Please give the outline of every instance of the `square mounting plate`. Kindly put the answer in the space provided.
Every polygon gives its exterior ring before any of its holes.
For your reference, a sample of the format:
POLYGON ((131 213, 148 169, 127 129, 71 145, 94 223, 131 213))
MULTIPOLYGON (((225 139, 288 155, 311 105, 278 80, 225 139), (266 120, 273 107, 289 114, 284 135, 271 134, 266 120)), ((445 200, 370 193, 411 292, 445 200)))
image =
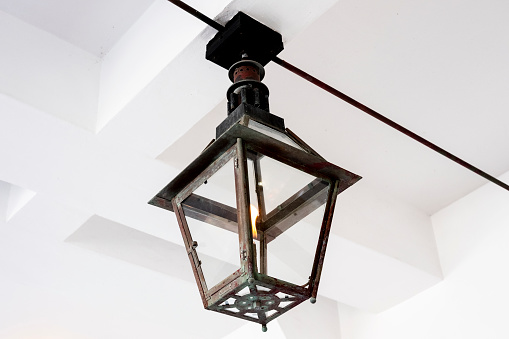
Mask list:
POLYGON ((216 36, 208 42, 206 52, 206 59, 213 62, 228 70, 235 62, 242 60, 242 53, 247 53, 249 58, 258 62, 263 65, 265 65, 284 48, 281 34, 273 30, 247 15, 239 11, 226 25, 224 30, 216 34, 216 36))

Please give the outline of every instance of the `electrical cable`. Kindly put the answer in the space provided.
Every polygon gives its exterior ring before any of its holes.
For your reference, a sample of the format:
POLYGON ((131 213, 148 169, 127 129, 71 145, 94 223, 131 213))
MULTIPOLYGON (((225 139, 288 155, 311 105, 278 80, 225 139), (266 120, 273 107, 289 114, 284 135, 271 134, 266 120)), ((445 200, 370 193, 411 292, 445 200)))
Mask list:
MULTIPOLYGON (((447 151, 388 118, 345 94, 293 65, 276 56, 271 60, 279 65, 342 100, 366 113, 374 118, 395 129, 440 154, 451 160, 475 173, 497 185, 509 191, 509 185, 503 182, 447 151)), ((167 0, 202 21, 220 32, 225 28, 221 24, 209 18, 200 12, 179 0, 167 0)))
POLYGON ((167 0, 170 2, 202 21, 213 28, 221 32, 224 28, 225 27, 211 19, 197 10, 188 5, 181 1, 177 0, 167 0))
POLYGON ((338 90, 314 77, 276 56, 271 60, 295 74, 303 78, 324 90, 348 103, 353 106, 363 111, 376 119, 393 128, 422 144, 477 174, 509 191, 509 185, 508 185, 485 172, 447 151, 395 122, 343 93, 338 90))

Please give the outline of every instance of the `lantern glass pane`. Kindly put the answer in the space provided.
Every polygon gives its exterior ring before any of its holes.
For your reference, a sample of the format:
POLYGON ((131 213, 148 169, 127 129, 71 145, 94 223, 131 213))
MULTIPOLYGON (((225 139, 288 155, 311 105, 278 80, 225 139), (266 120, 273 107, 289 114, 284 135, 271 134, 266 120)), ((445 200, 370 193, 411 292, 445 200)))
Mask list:
MULTIPOLYGON (((298 285, 304 285, 309 281, 315 257, 330 183, 315 177, 262 154, 257 154, 248 165, 254 169, 249 171, 251 201, 253 202, 252 190, 255 190, 261 217, 258 228, 265 231, 265 237, 268 243, 267 248, 267 275, 298 285)), ((257 243, 257 255, 258 269, 260 272, 260 249, 257 243)))
POLYGON ((196 251, 201 262, 200 266, 203 272, 208 289, 213 287, 240 268, 238 244, 238 235, 234 233, 192 218, 186 218, 191 235, 194 241, 197 241, 198 245, 196 251))
POLYGON ((207 181, 196 189, 193 193, 213 200, 231 207, 232 208, 236 208, 235 181, 233 159, 231 160, 210 177, 207 181))
POLYGON ((265 125, 257 122, 253 120, 249 120, 248 125, 248 127, 256 131, 264 134, 277 140, 304 151, 306 151, 300 147, 300 146, 287 135, 286 134, 265 125))
POLYGON ((249 190, 250 203, 251 223, 251 228, 253 237, 254 249, 256 256, 256 271, 260 271, 260 254, 261 252, 259 238, 258 239, 257 223, 259 223, 261 219, 260 214, 264 212, 260 210, 259 199, 259 193, 255 178, 256 178, 255 170, 255 162, 258 155, 250 152, 247 162, 249 190))
POLYGON ((235 184, 233 158, 218 170, 182 202, 183 209, 192 239, 198 243, 196 249, 208 290, 240 268, 239 249, 239 240, 237 232, 237 218, 235 184))
POLYGON ((267 247, 267 260, 268 264, 267 271, 267 275, 298 285, 303 285, 307 283, 311 274, 318 242, 323 217, 325 208, 323 204, 307 216, 286 230, 269 243, 267 247))
POLYGON ((276 209, 289 198, 308 184, 316 179, 315 177, 266 156, 265 156, 260 159, 261 176, 262 180, 256 185, 263 187, 264 198, 265 202, 265 207, 267 214, 269 214, 276 209))
POLYGON ((253 159, 248 159, 247 162, 248 175, 249 179, 248 181, 249 187, 250 208, 251 212, 251 219, 252 223, 256 222, 256 218, 258 217, 260 212, 259 210, 259 206, 257 194, 257 189, 256 184, 254 179, 255 177, 255 168, 253 159))

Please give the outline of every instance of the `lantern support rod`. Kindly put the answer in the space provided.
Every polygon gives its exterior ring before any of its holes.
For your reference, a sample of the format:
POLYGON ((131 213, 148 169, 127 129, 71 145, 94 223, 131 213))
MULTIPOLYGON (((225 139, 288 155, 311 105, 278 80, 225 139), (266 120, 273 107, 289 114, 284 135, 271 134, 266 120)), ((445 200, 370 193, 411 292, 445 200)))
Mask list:
POLYGON ((236 191, 237 214, 240 250, 241 254, 241 268, 249 275, 249 279, 253 279, 254 268, 256 265, 254 249, 253 236, 251 226, 251 221, 250 202, 249 189, 246 148, 242 138, 237 138, 236 147, 236 154, 234 160, 235 187, 236 191))
POLYGON ((329 189, 321 230, 319 237, 319 242, 322 246, 318 246, 310 279, 311 287, 312 289, 310 302, 315 304, 324 260, 327 246, 336 202, 339 191, 339 181, 335 181, 329 189))
POLYGON ((207 287, 204 275, 201 267, 201 263, 198 258, 195 248, 196 248, 195 244, 192 242, 192 238, 186 221, 185 216, 180 205, 173 198, 172 202, 174 211, 177 216, 177 219, 181 233, 184 239, 184 243, 192 267, 195 278, 204 307, 208 307, 207 297, 206 295, 207 287))
MULTIPOLYGON (((399 124, 345 94, 331 86, 282 59, 274 55, 272 59, 275 63, 326 91, 344 101, 366 113, 376 119, 404 134, 427 147, 462 166, 493 183, 509 191, 509 185, 501 181, 484 171, 474 166, 442 148, 413 132, 399 124)), ((167 0, 220 32, 224 30, 224 26, 206 16, 205 15, 179 0, 167 0)))
POLYGON ((238 233, 237 220, 237 212, 235 208, 229 206, 193 193, 182 202, 182 207, 186 215, 197 220, 208 223, 226 230, 236 233, 238 233))
POLYGON ((267 219, 262 222, 261 227, 262 231, 267 235, 267 242, 269 242, 294 225, 300 220, 311 213, 319 206, 326 202, 328 188, 328 184, 320 179, 315 179, 281 204, 274 210, 267 215, 267 219))

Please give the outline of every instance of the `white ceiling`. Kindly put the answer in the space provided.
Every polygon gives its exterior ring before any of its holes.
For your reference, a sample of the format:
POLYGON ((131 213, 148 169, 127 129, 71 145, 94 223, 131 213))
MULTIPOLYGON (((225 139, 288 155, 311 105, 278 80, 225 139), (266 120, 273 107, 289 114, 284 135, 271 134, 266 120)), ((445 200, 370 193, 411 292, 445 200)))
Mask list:
POLYGON ((108 53, 115 44, 141 16, 155 0, 136 0, 78 1, 58 0, 38 1, 24 0, 14 1, 2 0, 0 4, 0 10, 10 14, 26 22, 50 33, 94 55, 102 57, 108 53))
MULTIPOLYGON (((204 59, 205 44, 216 32, 164 0, 16 1, 0 0, 0 199, 0 300, 9 307, 0 309, 0 337, 8 339, 30 337, 67 338, 121 338, 136 337, 227 338, 251 333, 251 327, 242 321, 203 311, 173 214, 145 204, 208 144, 226 113, 224 98, 229 82, 225 71, 204 59), (192 326, 193 319, 203 326, 192 326)), ((509 46, 506 42, 508 3, 498 1, 468 2, 431 0, 426 2, 351 0, 289 1, 248 0, 191 1, 187 3, 223 23, 241 9, 284 35, 285 47, 281 57, 496 177, 509 170, 509 119, 508 110, 509 46)), ((277 320, 266 338, 278 338, 309 337, 305 323, 309 312, 316 312, 322 338, 335 338, 339 320, 329 319, 339 303, 377 312, 407 299, 442 279, 429 216, 485 183, 483 179, 346 104, 274 64, 267 65, 265 82, 271 91, 271 112, 285 118, 287 126, 328 160, 364 177, 341 196, 320 289, 320 303, 298 308, 277 320)))

